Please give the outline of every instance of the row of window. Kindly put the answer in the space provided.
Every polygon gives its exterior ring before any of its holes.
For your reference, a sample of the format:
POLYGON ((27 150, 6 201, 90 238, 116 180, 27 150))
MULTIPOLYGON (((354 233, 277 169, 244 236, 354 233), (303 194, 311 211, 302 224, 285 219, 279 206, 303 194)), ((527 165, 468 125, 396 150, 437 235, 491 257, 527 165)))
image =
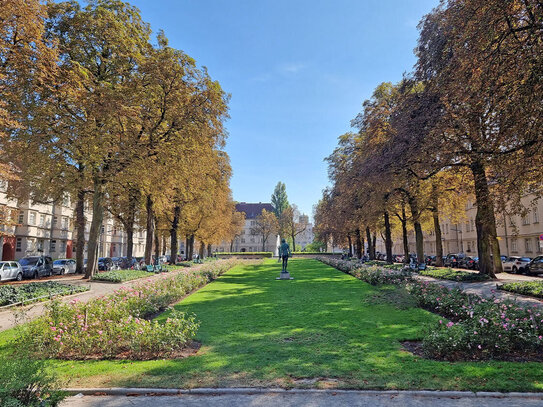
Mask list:
MULTIPOLYGON (((36 211, 28 211, 28 225, 32 226, 47 227, 51 227, 50 220, 50 216, 43 214, 39 214, 39 223, 37 223, 38 216, 36 211)), ((61 228, 65 230, 69 229, 69 217, 63 216, 61 219, 61 228)), ((22 225, 24 222, 24 211, 20 211, 18 217, 18 223, 22 225)), ((58 216, 54 215, 52 218, 52 226, 55 227, 58 222, 58 216)))
MULTIPOLYGON (((45 247, 45 242, 43 239, 39 239, 27 238, 27 251, 31 252, 36 251, 43 252, 45 247)), ((50 240, 49 245, 49 252, 54 254, 57 250, 57 240, 50 240)), ((64 240, 60 240, 58 250, 59 248, 59 253, 66 253, 67 242, 64 240)), ((15 248, 16 252, 21 252, 22 248, 23 238, 18 237, 16 240, 16 246, 15 248)))

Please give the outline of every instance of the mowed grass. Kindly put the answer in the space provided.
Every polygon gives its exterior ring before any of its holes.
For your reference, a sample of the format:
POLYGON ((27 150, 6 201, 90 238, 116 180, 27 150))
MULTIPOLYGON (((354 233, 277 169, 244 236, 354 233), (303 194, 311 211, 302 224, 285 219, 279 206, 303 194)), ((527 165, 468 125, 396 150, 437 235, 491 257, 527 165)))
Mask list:
MULTIPOLYGON (((366 388, 381 389, 440 389, 514 391, 543 391, 543 365, 539 363, 483 362, 462 362, 454 363, 425 360, 402 350, 400 341, 421 339, 425 323, 435 322, 439 317, 415 307, 406 293, 393 287, 374 287, 314 260, 294 259, 288 265, 294 281, 276 281, 281 266, 274 260, 267 260, 262 264, 238 266, 175 306, 179 310, 196 314, 201 325, 196 338, 203 345, 197 354, 181 360, 162 360, 138 362, 122 361, 89 361, 81 362, 51 361, 51 366, 65 378, 67 385, 81 387, 101 386, 172 387, 256 386, 366 388)), ((5 332, 0 339, 5 341, 14 332, 5 332)), ((160 319, 168 318, 165 313, 160 319)))

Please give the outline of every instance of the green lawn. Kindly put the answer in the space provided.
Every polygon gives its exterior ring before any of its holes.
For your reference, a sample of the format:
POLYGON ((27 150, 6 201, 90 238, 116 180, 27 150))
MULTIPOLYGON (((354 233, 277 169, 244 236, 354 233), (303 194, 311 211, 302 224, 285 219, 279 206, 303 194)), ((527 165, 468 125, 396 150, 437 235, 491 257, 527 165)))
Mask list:
MULTIPOLYGON (((275 281, 281 268, 275 260, 267 260, 262 264, 238 266, 207 286, 182 301, 175 308, 196 314, 201 323, 196 339, 203 344, 198 354, 185 359, 136 362, 124 361, 91 361, 79 362, 51 361, 51 365, 69 381, 68 385, 85 387, 98 386, 178 387, 245 386, 323 387, 411 389, 445 389, 515 391, 543 391, 543 367, 541 363, 477 362, 450 363, 424 360, 401 350, 400 340, 421 338, 425 323, 433 321, 438 317, 421 309, 415 308, 406 293, 392 287, 374 287, 314 260, 295 259, 290 262, 289 269, 295 281, 275 281), (303 379, 322 379, 317 381, 303 379)), ((0 338, 4 340, 13 333, 6 332, 0 338)))

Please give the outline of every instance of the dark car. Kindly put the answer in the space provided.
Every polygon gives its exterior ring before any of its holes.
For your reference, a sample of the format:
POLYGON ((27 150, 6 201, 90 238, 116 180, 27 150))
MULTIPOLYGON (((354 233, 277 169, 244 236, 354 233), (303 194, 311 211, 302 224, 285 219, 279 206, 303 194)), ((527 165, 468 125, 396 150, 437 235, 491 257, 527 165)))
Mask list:
POLYGON ((121 257, 119 262, 118 263, 119 267, 124 270, 127 269, 132 269, 139 270, 140 268, 140 262, 134 257, 133 256, 130 262, 127 257, 121 257))
POLYGON ((458 263, 458 267, 463 268, 469 269, 476 270, 478 266, 478 263, 473 257, 467 256, 461 259, 460 259, 458 263))
POLYGON ((447 267, 457 268, 458 267, 460 262, 465 256, 461 254, 448 254, 445 259, 444 262, 444 266, 447 267))
POLYGON ((113 269, 114 265, 114 264, 111 258, 107 257, 103 257, 98 259, 98 270, 101 271, 109 271, 113 269))
POLYGON ((435 262, 436 256, 426 256, 425 261, 427 265, 435 265, 435 262))
POLYGON ((44 276, 51 276, 53 272, 53 262, 51 257, 45 256, 28 256, 30 257, 25 257, 19 260, 19 264, 21 265, 24 278, 38 278, 44 276))
POLYGON ((543 272, 543 256, 538 256, 533 259, 530 262, 524 269, 526 274, 531 274, 535 275, 542 274, 543 272))

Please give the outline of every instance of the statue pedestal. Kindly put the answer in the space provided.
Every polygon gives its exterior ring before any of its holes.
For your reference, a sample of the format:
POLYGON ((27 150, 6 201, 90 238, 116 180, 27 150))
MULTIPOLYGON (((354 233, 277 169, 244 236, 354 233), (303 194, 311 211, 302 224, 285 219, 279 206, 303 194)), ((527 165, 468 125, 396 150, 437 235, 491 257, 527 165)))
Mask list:
POLYGON ((283 271, 280 273, 280 277, 277 277, 276 280, 292 280, 295 278, 290 277, 290 275, 288 271, 283 271))

